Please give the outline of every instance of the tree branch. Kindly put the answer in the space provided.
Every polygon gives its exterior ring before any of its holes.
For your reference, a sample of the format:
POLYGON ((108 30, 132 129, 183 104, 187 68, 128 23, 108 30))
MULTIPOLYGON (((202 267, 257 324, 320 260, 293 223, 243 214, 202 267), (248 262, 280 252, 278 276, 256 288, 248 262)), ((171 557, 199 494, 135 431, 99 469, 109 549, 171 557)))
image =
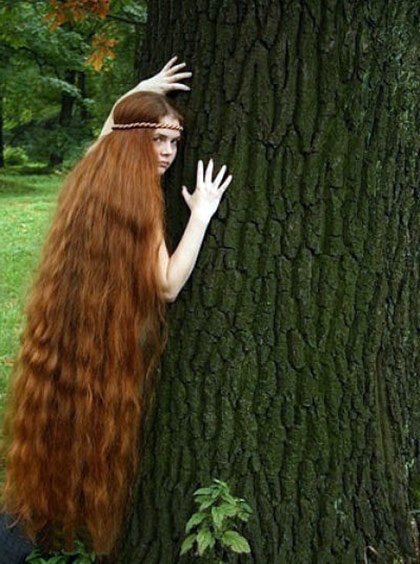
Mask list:
POLYGON ((131 20, 128 18, 122 16, 111 14, 107 14, 107 19, 118 21, 132 25, 134 25, 138 26, 145 27, 145 22, 143 22, 136 20, 131 20))

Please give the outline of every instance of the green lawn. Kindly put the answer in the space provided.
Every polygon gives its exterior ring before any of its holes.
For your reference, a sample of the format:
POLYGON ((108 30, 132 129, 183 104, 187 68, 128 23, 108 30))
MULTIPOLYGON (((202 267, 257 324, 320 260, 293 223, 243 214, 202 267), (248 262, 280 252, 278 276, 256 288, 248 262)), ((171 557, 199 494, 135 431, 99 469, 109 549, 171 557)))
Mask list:
POLYGON ((23 176, 16 173, 1 171, 0 176, 0 307, 0 415, 2 411, 5 393, 14 356, 17 350, 22 323, 22 313, 25 300, 38 259, 44 237, 50 223, 62 177, 56 175, 40 176, 23 176))

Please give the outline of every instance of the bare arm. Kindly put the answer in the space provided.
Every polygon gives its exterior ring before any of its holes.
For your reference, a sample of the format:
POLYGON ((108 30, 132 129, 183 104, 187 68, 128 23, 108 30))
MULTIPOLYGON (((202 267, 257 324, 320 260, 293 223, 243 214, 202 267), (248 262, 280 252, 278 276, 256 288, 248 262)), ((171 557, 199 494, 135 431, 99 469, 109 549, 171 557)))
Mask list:
POLYGON ((172 302, 175 300, 178 294, 187 281, 196 263, 208 224, 209 223, 195 215, 191 214, 189 220, 182 237, 174 253, 169 257, 165 242, 162 241, 159 251, 159 263, 164 292, 164 296, 167 301, 172 302))
POLYGON ((159 264, 165 300, 174 301, 187 281, 196 263, 199 251, 201 247, 207 227, 220 202, 222 196, 232 179, 230 174, 222 184, 222 180, 226 171, 226 166, 223 166, 214 180, 212 180, 213 168, 213 163, 211 159, 204 176, 203 163, 199 160, 197 172, 197 187, 193 194, 190 194, 184 185, 182 192, 185 200, 191 211, 189 220, 182 237, 174 253, 169 257, 165 244, 162 240, 159 251, 159 264))

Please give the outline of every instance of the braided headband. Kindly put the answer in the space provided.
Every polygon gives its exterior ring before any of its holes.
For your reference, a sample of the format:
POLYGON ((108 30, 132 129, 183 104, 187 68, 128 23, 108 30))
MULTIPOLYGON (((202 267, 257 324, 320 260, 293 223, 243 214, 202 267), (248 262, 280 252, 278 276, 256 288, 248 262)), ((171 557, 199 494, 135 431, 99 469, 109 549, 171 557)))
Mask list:
POLYGON ((182 131, 184 129, 181 125, 177 125, 165 123, 139 122, 141 123, 137 123, 119 124, 115 124, 112 126, 112 130, 126 130, 142 128, 147 128, 158 129, 158 128, 175 130, 182 131))

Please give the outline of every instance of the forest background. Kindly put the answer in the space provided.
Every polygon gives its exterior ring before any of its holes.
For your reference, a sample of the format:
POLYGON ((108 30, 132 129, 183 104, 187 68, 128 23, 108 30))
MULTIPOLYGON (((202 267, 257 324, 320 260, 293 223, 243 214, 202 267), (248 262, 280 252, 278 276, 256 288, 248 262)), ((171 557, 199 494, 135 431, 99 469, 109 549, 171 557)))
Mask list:
POLYGON ((45 172, 61 165, 68 166, 78 159, 91 141, 99 132, 105 118, 117 97, 133 86, 137 78, 142 32, 146 19, 146 3, 122 0, 114 0, 111 5, 107 2, 64 2, 57 5, 44 0, 3 0, 0 7, 0 165, 26 165, 25 172, 45 172))

